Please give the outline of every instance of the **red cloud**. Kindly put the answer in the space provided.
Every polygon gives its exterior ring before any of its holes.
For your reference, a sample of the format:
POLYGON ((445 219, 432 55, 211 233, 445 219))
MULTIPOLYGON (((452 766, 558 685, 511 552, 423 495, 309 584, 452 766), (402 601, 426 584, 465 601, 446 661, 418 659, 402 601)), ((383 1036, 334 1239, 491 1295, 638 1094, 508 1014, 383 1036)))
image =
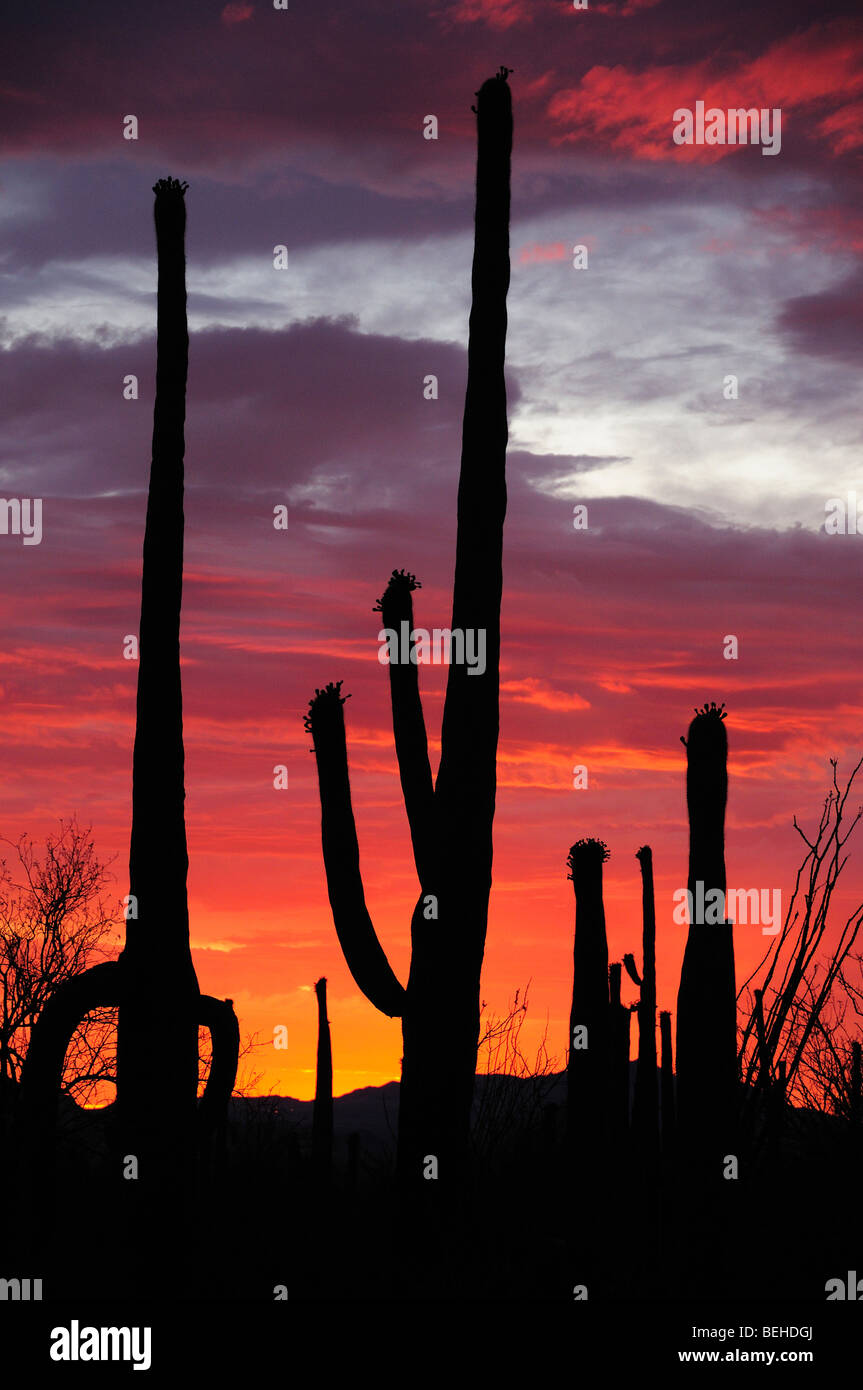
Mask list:
POLYGON ((783 130, 788 130, 788 112, 797 112, 797 126, 828 141, 836 155, 863 144, 863 128, 860 117, 863 94, 863 41, 858 31, 840 22, 818 25, 780 41, 756 58, 720 73, 714 59, 635 72, 622 67, 593 66, 577 87, 559 92, 549 103, 548 114, 567 129, 559 141, 574 142, 598 136, 617 150, 650 159, 715 161, 735 152, 740 146, 675 146, 672 141, 673 113, 677 108, 694 108, 695 100, 703 100, 706 108, 777 107, 782 110, 783 130), (831 111, 818 110, 830 103, 831 111))
POLYGON ((501 691, 515 700, 553 711, 589 710, 591 703, 576 693, 567 693, 554 688, 546 682, 534 677, 527 677, 520 679, 504 680, 501 684, 501 691))
POLYGON ((224 24, 231 25, 241 23, 252 18, 254 13, 254 6, 250 4, 240 3, 227 3, 224 8, 221 15, 221 19, 224 24))
POLYGON ((507 29, 519 23, 527 22, 532 16, 532 7, 528 0, 459 0, 447 17, 451 20, 461 23, 483 22, 496 29, 507 29))
POLYGON ((765 228, 787 238, 790 250, 798 252, 817 247, 819 251, 831 253, 848 250, 857 253, 863 252, 863 213, 837 205, 794 207, 776 205, 752 211, 755 221, 765 228))
POLYGON ((628 17, 639 12, 656 6, 661 0, 624 0, 623 5, 607 3, 595 6, 598 13, 612 14, 618 17, 628 17))
POLYGON ((519 252, 519 262, 524 263, 540 261, 552 261, 565 259, 568 254, 568 247, 561 242, 547 244, 535 243, 531 245, 522 247, 519 252))

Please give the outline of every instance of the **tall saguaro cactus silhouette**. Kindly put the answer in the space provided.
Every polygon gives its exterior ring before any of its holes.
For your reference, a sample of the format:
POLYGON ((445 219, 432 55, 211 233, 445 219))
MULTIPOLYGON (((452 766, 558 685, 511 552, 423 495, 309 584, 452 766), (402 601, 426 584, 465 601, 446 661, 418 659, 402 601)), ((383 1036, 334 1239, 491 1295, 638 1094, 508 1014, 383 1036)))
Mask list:
POLYGON ((702 1156, 716 1175, 721 1171, 721 1149, 733 1123, 737 1072, 736 998, 732 924, 726 921, 726 875, 724 845, 724 828, 727 797, 727 740, 724 705, 709 704, 697 709, 684 742, 687 750, 687 797, 690 831, 688 888, 692 910, 678 993, 676 1055, 678 1125, 681 1141, 702 1156), (703 903, 703 921, 697 921, 703 903))
POLYGON ((197 1085, 197 1003, 199 992, 189 944, 182 704, 179 649, 183 559, 183 480, 185 401, 188 360, 184 246, 186 185, 168 178, 156 184, 155 217, 158 255, 157 362, 151 473, 144 544, 130 856, 130 897, 137 916, 130 916, 120 963, 124 981, 118 1033, 118 1098, 124 1143, 161 1169, 171 1163, 170 1137, 173 1130, 178 1157, 190 1152, 197 1085), (154 1006, 158 1000, 159 1066, 154 1066, 154 1006))
POLYGON ((198 1073, 198 1024, 211 1029, 214 1057, 201 1108, 201 1126, 211 1125, 230 1095, 235 1079, 239 1039, 231 1002, 200 995, 190 951, 186 878, 188 864, 184 811, 184 761, 179 640, 183 558, 183 479, 185 400, 188 357, 185 275, 185 184, 168 177, 154 185, 158 263, 156 388, 151 468, 144 544, 135 743, 134 747, 129 899, 125 948, 118 961, 101 964, 69 981, 53 996, 34 1027, 21 1083, 33 1132, 43 1139, 50 1129, 66 1049, 74 1029, 88 1011, 104 1005, 119 1005, 117 1103, 121 1150, 137 1159, 141 1189, 153 1195, 181 1191, 192 1177, 198 1073))
MULTIPOLYGON (((470 673, 464 663, 450 663, 443 716, 439 770, 433 782, 415 664, 389 664, 395 743, 421 893, 412 916, 410 972, 406 988, 397 980, 378 941, 364 901, 348 776, 341 682, 316 692, 305 722, 314 739, 322 807, 323 850, 335 926, 354 979, 373 1004, 389 1016, 401 1016, 404 1046, 399 1121, 399 1169, 403 1180, 420 1180, 429 1157, 436 1158, 439 1181, 446 1187, 464 1172, 479 1030, 479 982, 484 951, 491 880, 499 710, 500 609, 502 590, 502 534, 506 507, 505 458, 508 434, 504 366, 509 276, 509 224, 512 112, 507 69, 503 68, 478 92, 476 208, 467 380, 460 473, 452 629, 483 631, 486 643, 486 671, 470 673)), ((379 605, 384 624, 400 632, 403 619, 412 626, 412 593, 418 586, 414 576, 395 570, 379 605)))

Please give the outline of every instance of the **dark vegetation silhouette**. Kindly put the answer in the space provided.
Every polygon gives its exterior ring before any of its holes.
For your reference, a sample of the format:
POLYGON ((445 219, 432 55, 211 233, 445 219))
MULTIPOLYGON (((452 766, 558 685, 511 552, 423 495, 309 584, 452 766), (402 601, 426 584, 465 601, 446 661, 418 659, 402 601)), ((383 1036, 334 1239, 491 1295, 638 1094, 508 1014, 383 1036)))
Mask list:
MULTIPOLYGON (((503 68, 478 92, 476 206, 467 381, 458 500, 452 630, 485 632, 486 666, 482 675, 455 660, 449 666, 442 725, 440 762, 436 779, 432 778, 416 663, 389 663, 395 745, 420 891, 411 922, 411 964, 406 987, 398 982, 378 941, 364 898, 349 781, 341 681, 317 690, 305 721, 314 741, 321 801, 323 854, 336 932, 355 981, 374 1005, 390 1017, 401 1017, 404 1042, 398 1128, 398 1166, 404 1190, 417 1197, 454 1196, 465 1181, 480 1019, 480 984, 491 882, 499 708, 499 671, 503 525, 506 507, 505 460, 508 434, 504 366, 509 276, 509 225, 512 112, 507 69, 503 68), (438 1177, 430 1182, 424 1177, 430 1155, 436 1161, 438 1177), (441 1001, 446 1000, 446 1028, 440 1029, 441 1001)), ((420 586, 412 573, 394 570, 377 608, 387 629, 413 628, 413 592, 420 586)))
POLYGON ((129 903, 126 912, 126 943, 118 960, 99 964, 63 982, 47 1002, 33 1028, 21 1083, 25 1130, 34 1172, 42 1181, 49 1173, 58 1095, 69 1041, 83 1018, 96 1008, 118 1007, 117 1098, 112 1117, 114 1186, 136 1233, 140 1263, 147 1270, 143 1245, 155 1252, 166 1230, 182 1228, 194 1190, 198 1140, 211 1132, 230 1097, 236 1073, 239 1033, 231 1002, 200 996, 189 944, 182 704, 179 642, 183 560, 183 479, 185 400, 188 359, 185 274, 185 184, 168 177, 154 185, 158 264, 156 384, 151 467, 144 543, 135 742, 133 760, 129 903), (213 1056, 204 1096, 198 1105, 198 1025, 211 1030, 213 1056), (121 1169, 132 1158, 137 1165, 137 1178, 124 1179, 121 1169))
POLYGON ((679 1133, 681 1140, 687 1144, 690 1160, 721 1181, 722 1154, 734 1151, 733 1130, 737 1068, 736 997, 732 924, 724 921, 726 882, 724 831, 728 788, 727 765, 727 741, 724 706, 711 703, 696 711, 684 743, 687 751, 687 803, 690 831, 688 886, 692 910, 678 992, 676 1062, 679 1133), (699 899, 709 904, 711 892, 721 894, 722 919, 711 922, 709 905, 705 910, 703 923, 697 920, 699 899))
POLYGON ((568 1068, 568 1131, 571 1141, 585 1150, 585 1156, 597 1165, 604 1166, 608 1148, 611 1098, 610 1073, 611 1042, 608 947, 602 888, 602 866, 609 856, 605 843, 596 839, 583 839, 574 844, 567 860, 575 893, 574 972, 573 996, 570 1020, 570 1048, 568 1068), (590 1145, 581 1145, 584 1134, 591 1134, 590 1145))
POLYGON ((656 921, 652 851, 646 844, 637 851, 642 881, 642 973, 638 972, 634 957, 630 952, 624 956, 623 963, 634 984, 639 988, 638 1019, 638 1061, 632 1118, 634 1133, 646 1156, 653 1157, 657 1151, 659 1131, 659 1100, 656 1039, 656 921))
MULTIPOLYGON (((697 709, 685 742, 691 902, 721 897, 720 920, 689 925, 677 1004, 677 1076, 670 1013, 656 996, 657 923, 651 847, 637 850, 642 890, 641 960, 609 961, 603 891, 604 840, 577 838, 567 858, 575 899, 572 1005, 563 1070, 555 1072, 544 1039, 532 1063, 521 1048, 527 993, 483 1027, 480 985, 491 881, 499 707, 500 618, 507 426, 504 375, 512 118, 507 68, 478 92, 476 221, 452 627, 486 631, 486 673, 472 676, 457 662, 448 671, 439 772, 433 780, 415 663, 389 665, 395 743, 420 892, 411 921, 411 971, 404 987, 392 971, 366 909, 352 803, 341 683, 318 689, 308 712, 320 788, 323 856, 335 929, 353 979, 377 1010, 403 1021, 403 1080, 333 1098, 333 1061, 325 978, 317 980, 317 1069, 314 1105, 277 1097, 233 1098, 240 1036, 232 1003, 200 995, 189 946, 179 634, 182 585, 184 412, 188 349, 184 259, 185 185, 164 179, 154 187, 159 269, 156 402, 144 557, 130 864, 131 896, 123 955, 57 980, 30 1026, 16 1118, 26 1210, 9 1218, 7 1249, 37 1278, 49 1249, 56 1293, 122 1290, 272 1303, 273 1298, 550 1298, 562 1301, 764 1295, 823 1300, 825 1280, 842 1274, 863 1227, 850 1196, 845 1220, 798 1229, 801 1191, 857 1192, 861 1155, 861 956, 855 953, 863 907, 854 910, 827 951, 832 905, 847 857, 848 799, 860 762, 843 789, 836 776, 811 839, 794 823, 807 848, 784 923, 756 971, 736 990, 732 923, 726 920, 725 822, 728 748, 724 704, 697 709), (117 1099, 89 1153, 59 1145, 64 1191, 52 1191, 52 1166, 70 1038, 95 1009, 119 1009, 117 1099), (211 1055, 202 1096, 199 1036, 210 1032, 211 1055), (45 1219, 37 1240, 27 1226, 36 1203, 45 1219), (623 969, 639 995, 633 1007, 623 1000, 623 969), (637 1061, 630 1058, 632 1009, 638 1020, 637 1061), (130 1155, 141 1170, 133 1183, 121 1176, 130 1155), (764 1211, 780 1213, 764 1242, 764 1211), (397 1150, 388 1148, 397 1096, 397 1150), (439 1176, 423 1176, 431 1155, 439 1176)), ((414 574, 396 569, 378 605, 385 628, 413 627, 414 574)), ((5 1040, 2 1090, 15 1085, 5 1040)))
POLYGON ((826 1231, 796 1244, 780 1237, 763 1257, 758 1271, 741 1267, 740 1248, 767 1205, 778 1210, 830 1155, 847 1181, 860 1157, 860 1044, 845 1016, 863 1017, 863 996, 848 974, 863 918, 863 906, 852 910, 825 960, 818 956, 828 929, 828 911, 847 857, 844 848, 863 811, 846 825, 846 803, 861 760, 842 789, 836 774, 813 839, 793 823, 808 847, 782 929, 738 995, 735 990, 733 924, 726 916, 724 821, 728 790, 725 707, 711 702, 696 710, 687 739, 687 803, 690 829, 689 884, 692 910, 678 996, 676 1077, 673 1069, 671 1012, 660 1011, 661 1065, 656 1060, 656 920, 651 849, 640 848, 643 916, 642 974, 629 952, 622 963, 640 992, 638 1060, 621 1109, 621 1062, 630 1057, 618 963, 608 965, 601 868, 609 853, 603 841, 582 838, 569 853, 576 898, 575 967, 568 1069, 568 1265, 585 1297, 630 1297, 640 1276, 649 1278, 656 1298, 795 1296, 823 1299, 831 1248, 826 1231), (832 1115, 833 1125, 812 1125, 813 1109, 791 1106, 788 1087, 793 1076, 799 1102, 832 1115), (634 1236, 637 1258, 624 1269, 614 1258, 621 1241, 634 1236), (615 1195, 624 1189, 635 1195, 622 1222, 615 1195))
POLYGON ((472 1158, 480 1171, 511 1170, 519 1150, 546 1144, 556 1125, 561 1100, 557 1095, 560 1079, 555 1073, 555 1062, 548 1049, 548 1023, 532 1054, 526 1052, 522 1031, 528 1015, 530 980, 523 989, 516 989, 512 1001, 501 1015, 488 1012, 485 1000, 481 1007, 481 1034, 478 1051, 478 1073, 472 1117, 472 1158))
MULTIPOLYGON (((97 857, 91 827, 81 827, 74 814, 47 835, 41 850, 28 834, 9 844, 14 851, 14 860, 0 862, 0 1100, 7 1095, 13 1108, 34 1022, 59 986, 112 952, 108 944, 119 917, 104 895, 109 875, 108 866, 97 857)), ((101 1084, 115 1079, 106 1042, 107 1015, 89 1016, 70 1048, 62 1080, 63 1089, 81 1104, 92 1097, 101 1084)))
POLYGON ((180 642, 183 553, 183 478, 185 402, 188 362, 185 274, 185 186, 170 178, 155 185, 155 219, 158 257, 157 360, 151 471, 144 543, 130 854, 130 893, 135 910, 127 921, 125 946, 118 963, 121 981, 118 1044, 117 1116, 123 1148, 139 1157, 146 1187, 175 1188, 183 1201, 189 1199, 193 1174, 199 992, 189 944, 180 642), (164 1054, 157 1072, 153 1066, 151 1010, 158 999, 164 1054))
POLYGON ((672 1150, 676 1133, 676 1103, 673 1066, 673 1053, 671 1019, 671 1011, 659 1011, 661 1052, 660 1091, 660 1107, 662 1144, 663 1154, 672 1150))
POLYGON ((568 1220, 575 1262, 574 1276, 578 1285, 595 1285, 608 1195, 608 1172, 611 1149, 613 1095, 612 1076, 612 1012, 610 999, 608 949, 602 887, 602 866, 609 856, 605 842, 587 837, 572 846, 567 861, 575 893, 574 969, 567 1077, 567 1132, 569 1165, 572 1170, 572 1194, 568 1220), (590 1203, 583 1200, 584 1193, 593 1193, 590 1203))

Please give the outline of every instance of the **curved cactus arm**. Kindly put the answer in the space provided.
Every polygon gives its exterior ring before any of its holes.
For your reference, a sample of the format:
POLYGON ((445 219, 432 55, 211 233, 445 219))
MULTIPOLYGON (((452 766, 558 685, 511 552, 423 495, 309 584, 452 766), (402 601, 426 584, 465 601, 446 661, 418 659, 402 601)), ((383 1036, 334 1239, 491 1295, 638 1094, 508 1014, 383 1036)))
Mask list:
POLYGON ((66 1053, 73 1034, 85 1016, 97 1008, 119 1006, 121 994, 121 967, 117 961, 101 963, 64 981, 50 996, 32 1028, 27 1054, 22 1068, 20 1093, 22 1106, 31 1121, 38 1125, 50 1120, 55 1111, 66 1053))
POLYGON ((640 982, 640 1000, 638 1008, 639 1040, 633 1119, 638 1132, 653 1145, 658 1137, 658 1102, 656 1031, 656 918, 652 851, 650 846, 644 845, 636 852, 641 871, 643 924, 642 941, 642 978, 640 982))
POLYGON ((642 979, 638 972, 633 953, 626 953, 623 957, 623 964, 630 978, 637 987, 641 987, 642 979))
MULTIPOLYGON (((391 662, 389 672, 394 738, 405 807, 409 825, 417 874, 424 890, 430 886, 433 858, 432 821, 434 790, 428 752, 428 743, 419 688, 417 663, 411 661, 391 662)), ((387 588, 374 610, 381 613, 382 627, 401 635, 403 622, 408 633, 413 629, 412 592, 421 586, 414 575, 402 570, 393 570, 387 588)))
POLYGON ((199 1127, 206 1131, 212 1130, 224 1116, 236 1082, 240 1043, 239 1024, 231 999, 223 1000, 207 995, 200 995, 197 1004, 197 1021, 199 1026, 206 1027, 211 1034, 212 1054, 209 1076, 198 1104, 199 1127))
POLYGON ((341 681, 316 691, 305 719, 306 730, 313 736, 322 811, 322 844, 329 899, 337 935, 347 964, 356 983, 373 1005, 389 1017, 402 1017, 406 993, 392 970, 378 939, 365 903, 359 860, 359 849, 351 800, 343 707, 346 697, 341 696, 341 681))

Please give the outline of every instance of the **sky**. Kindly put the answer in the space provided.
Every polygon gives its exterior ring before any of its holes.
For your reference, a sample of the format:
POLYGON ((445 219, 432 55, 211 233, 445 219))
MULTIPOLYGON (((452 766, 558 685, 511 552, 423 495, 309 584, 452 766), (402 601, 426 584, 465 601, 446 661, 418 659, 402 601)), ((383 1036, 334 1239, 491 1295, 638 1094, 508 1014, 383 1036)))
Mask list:
MULTIPOLYGON (((526 1051, 547 1031, 550 1053, 564 1055, 572 985, 573 894, 565 859, 576 838, 603 838, 610 959, 641 950, 638 846, 653 846, 657 890, 659 1007, 674 1010, 686 928, 672 923, 673 893, 687 882, 684 732, 697 704, 726 701, 730 782, 726 846, 729 887, 791 889, 802 845, 791 823, 816 824, 835 758, 846 775, 863 752, 859 679, 861 534, 827 534, 829 500, 861 492, 859 373, 863 357, 863 25, 856 3, 693 6, 686 0, 608 0, 577 11, 567 0, 441 0, 321 4, 209 3, 71 6, 53 1, 6 16, 0 80, 0 489, 4 498, 42 498, 42 541, 0 534, 0 754, 4 770, 0 835, 41 837, 75 813, 126 891, 136 664, 123 658, 125 635, 136 632, 155 370, 154 180, 171 174, 186 180, 190 360, 186 441, 186 560, 182 638, 192 945, 201 990, 233 999, 265 1091, 308 1099, 315 1087, 315 979, 328 977, 336 1094, 398 1078, 402 1033, 359 993, 340 955, 325 893, 315 766, 301 718, 316 686, 344 680, 350 768, 367 903, 397 976, 407 981, 410 915, 418 892, 392 743, 387 675, 378 658, 376 601, 394 567, 417 573, 416 624, 449 625, 471 268, 476 89, 503 64, 512 68, 514 134, 507 378, 510 422, 495 860, 482 998, 496 1015, 530 982, 526 1051), (675 109, 778 109, 781 148, 674 143, 675 109), (274 507, 288 506, 288 530, 273 528, 274 507), (573 767, 588 767, 588 788, 574 789, 573 767), (138 399, 123 399, 127 375, 139 378, 138 399), (438 377, 438 399, 423 398, 426 375, 438 377), (274 788, 276 766, 288 768, 288 789, 274 788)), ((421 684, 435 763, 446 670, 422 667, 421 684)), ((768 944, 757 925, 736 930, 740 980, 768 944)), ((863 900, 863 871, 851 844, 846 901, 863 900)))

